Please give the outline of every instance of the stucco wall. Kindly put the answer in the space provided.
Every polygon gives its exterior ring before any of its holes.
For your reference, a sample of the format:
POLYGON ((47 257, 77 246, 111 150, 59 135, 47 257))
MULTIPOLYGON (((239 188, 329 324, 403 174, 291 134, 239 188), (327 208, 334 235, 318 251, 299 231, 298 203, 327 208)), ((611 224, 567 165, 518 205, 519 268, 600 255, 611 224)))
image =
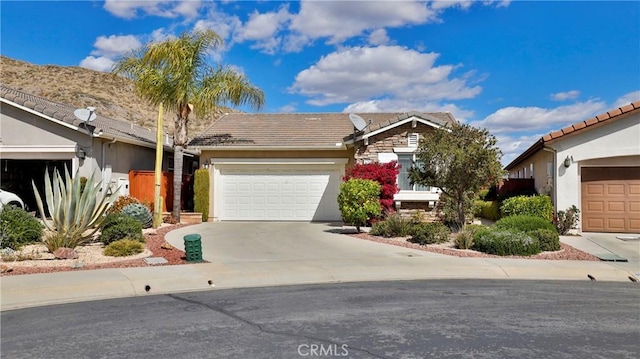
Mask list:
POLYGON ((518 164, 509 173, 509 178, 534 178, 536 191, 540 194, 544 194, 551 195, 554 172, 554 155, 552 151, 542 149, 518 164), (533 164, 533 174, 530 170, 533 164), (524 171, 526 168, 526 177, 524 175, 524 171))
MULTIPOLYGON (((153 170, 155 165, 155 148, 139 146, 119 141, 113 142, 109 139, 92 137, 87 133, 65 126, 4 103, 1 107, 0 122, 0 138, 2 149, 2 159, 8 159, 25 160, 30 159, 71 159, 73 168, 68 169, 73 173, 77 170, 80 176, 90 177, 92 173, 96 173, 96 179, 117 182, 118 178, 128 179, 128 170, 153 170), (78 148, 85 152, 85 159, 77 157, 78 148), (110 166, 110 170, 103 172, 106 166, 110 166)), ((165 152, 163 168, 167 168, 167 155, 171 152, 165 152)))
POLYGON ((611 122, 607 122, 603 125, 581 133, 566 136, 551 144, 557 152, 557 209, 563 210, 575 204, 580 209, 581 201, 581 168, 585 166, 640 166, 640 113, 611 122), (571 166, 565 169, 563 162, 568 156, 571 161, 571 166))

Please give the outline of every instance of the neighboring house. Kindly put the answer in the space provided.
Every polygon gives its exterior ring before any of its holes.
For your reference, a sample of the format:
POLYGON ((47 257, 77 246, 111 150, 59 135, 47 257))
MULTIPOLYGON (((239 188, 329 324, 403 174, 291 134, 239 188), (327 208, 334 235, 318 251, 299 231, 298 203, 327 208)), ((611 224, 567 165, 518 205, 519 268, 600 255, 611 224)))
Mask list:
POLYGON ((509 178, 534 178, 536 188, 539 193, 551 195, 556 210, 565 210, 574 204, 581 212, 581 230, 587 232, 640 233, 640 100, 567 127, 544 136, 504 168, 509 171, 509 178))
MULTIPOLYGON (((0 183, 2 187, 18 194, 32 209, 36 208, 31 182, 32 178, 41 189, 42 187, 45 168, 57 168, 61 171, 65 165, 73 176, 77 170, 80 176, 90 177, 95 172, 97 179, 103 181, 103 189, 120 187, 120 194, 128 194, 129 170, 154 170, 155 163, 156 129, 148 129, 126 122, 104 117, 98 111, 96 119, 88 123, 81 121, 74 116, 74 107, 57 103, 10 88, 0 84, 1 115, 0 120, 0 183)), ((171 137, 165 136, 163 169, 167 170, 172 162, 171 137)))
POLYGON ((398 180, 401 192, 395 196, 398 208, 433 205, 439 196, 434 190, 409 185, 406 171, 413 163, 418 141, 421 135, 455 121, 451 115, 442 113, 427 114, 417 113, 374 113, 361 115, 369 124, 365 130, 356 132, 346 113, 280 114, 250 114, 234 113, 225 115, 189 143, 190 148, 201 150, 200 158, 211 173, 210 208, 210 217, 214 220, 333 221, 341 221, 341 216, 337 203, 339 187, 346 168, 356 163, 399 161, 403 168, 398 180))

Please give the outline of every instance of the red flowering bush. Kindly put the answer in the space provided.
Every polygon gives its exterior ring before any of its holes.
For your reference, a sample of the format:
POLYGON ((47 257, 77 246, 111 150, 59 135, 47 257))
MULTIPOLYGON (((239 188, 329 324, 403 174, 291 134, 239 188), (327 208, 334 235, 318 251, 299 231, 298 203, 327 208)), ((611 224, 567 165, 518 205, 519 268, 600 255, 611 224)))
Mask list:
POLYGON ((399 187, 397 185, 397 176, 399 173, 399 165, 395 160, 387 163, 356 164, 352 167, 347 169, 342 181, 347 181, 352 178, 367 179, 375 181, 381 185, 381 189, 379 201, 385 213, 394 212, 394 205, 393 196, 399 191, 399 187))

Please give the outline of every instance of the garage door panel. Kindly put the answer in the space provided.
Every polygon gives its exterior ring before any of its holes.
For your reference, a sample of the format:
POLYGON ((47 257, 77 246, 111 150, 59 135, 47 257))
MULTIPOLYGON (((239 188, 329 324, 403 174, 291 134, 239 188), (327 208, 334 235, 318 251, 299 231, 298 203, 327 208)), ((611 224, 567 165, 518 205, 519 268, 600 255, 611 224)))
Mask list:
POLYGON ((299 220, 303 221, 320 220, 325 220, 329 221, 340 220, 340 213, 337 207, 337 197, 342 171, 341 167, 336 166, 323 170, 312 169, 308 166, 287 169, 259 166, 252 166, 251 170, 234 168, 220 170, 221 191, 220 195, 223 199, 217 217, 222 220, 299 220), (243 198, 242 202, 236 198, 243 198), (235 197, 237 200, 228 200, 235 197))
POLYGON ((624 195, 625 191, 624 190, 625 186, 622 184, 611 184, 607 186, 607 195, 612 196, 620 195, 624 195))
POLYGON ((607 210, 610 212, 620 212, 624 213, 625 211, 625 202, 623 201, 610 201, 608 202, 607 203, 607 210))
POLYGON ((640 233, 640 167, 622 167, 590 168, 582 168, 582 213, 583 231, 601 232, 640 233))
POLYGON ((604 194, 604 186, 601 184, 588 184, 587 187, 587 191, 586 189, 587 194, 592 195, 600 195, 604 194))

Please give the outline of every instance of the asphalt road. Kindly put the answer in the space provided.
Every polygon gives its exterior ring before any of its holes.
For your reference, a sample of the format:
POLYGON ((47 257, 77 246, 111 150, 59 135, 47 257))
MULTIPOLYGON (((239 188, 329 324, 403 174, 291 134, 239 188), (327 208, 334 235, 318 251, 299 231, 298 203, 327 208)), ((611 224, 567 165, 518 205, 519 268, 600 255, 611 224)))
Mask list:
POLYGON ((97 301, 1 312, 1 338, 0 355, 4 358, 364 358, 640 358, 640 285, 634 283, 586 282, 557 282, 450 280, 436 281, 378 282, 224 290, 97 301))

